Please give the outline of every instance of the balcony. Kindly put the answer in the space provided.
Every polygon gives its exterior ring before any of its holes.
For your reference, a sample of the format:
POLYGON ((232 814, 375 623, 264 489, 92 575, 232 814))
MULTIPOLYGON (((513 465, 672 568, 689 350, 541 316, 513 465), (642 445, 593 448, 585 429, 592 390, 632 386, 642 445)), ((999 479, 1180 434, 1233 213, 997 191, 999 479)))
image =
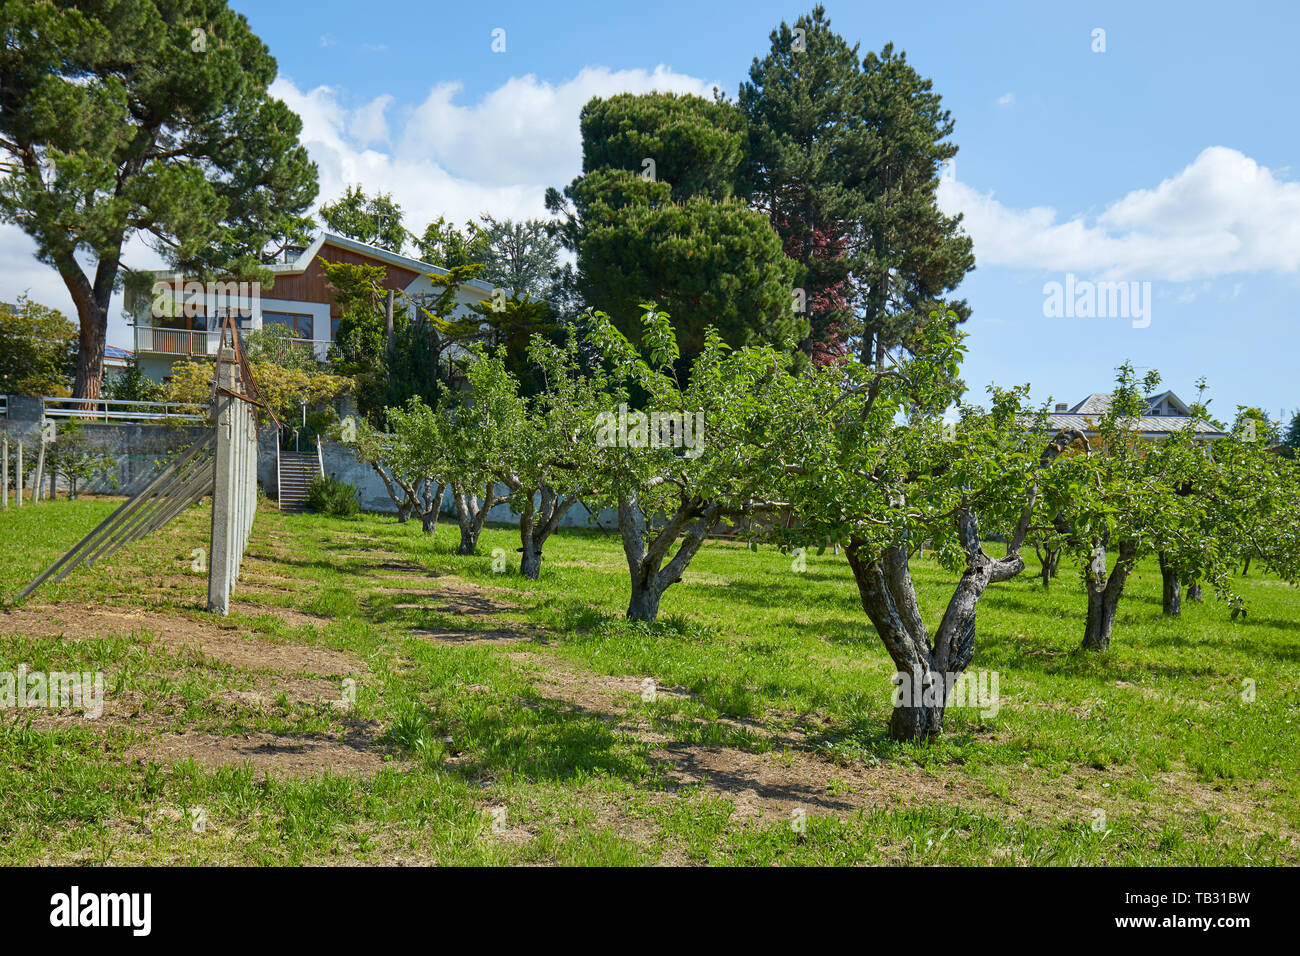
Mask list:
MULTIPOLYGON (((134 329, 135 354, 148 353, 180 357, 187 356, 216 356, 220 340, 220 332, 216 330, 192 330, 168 328, 137 324, 134 329)), ((326 359, 330 343, 328 339, 293 338, 289 340, 294 347, 310 350, 319 362, 326 359)))

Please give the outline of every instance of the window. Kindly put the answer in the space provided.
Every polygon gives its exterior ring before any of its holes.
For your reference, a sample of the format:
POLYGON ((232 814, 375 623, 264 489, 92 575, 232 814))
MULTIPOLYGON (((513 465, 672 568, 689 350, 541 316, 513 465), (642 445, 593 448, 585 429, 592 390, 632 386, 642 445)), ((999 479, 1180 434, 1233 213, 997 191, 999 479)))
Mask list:
POLYGON ((280 325, 288 328, 294 337, 309 340, 313 338, 313 316, 306 314, 301 314, 263 311, 263 326, 280 325))

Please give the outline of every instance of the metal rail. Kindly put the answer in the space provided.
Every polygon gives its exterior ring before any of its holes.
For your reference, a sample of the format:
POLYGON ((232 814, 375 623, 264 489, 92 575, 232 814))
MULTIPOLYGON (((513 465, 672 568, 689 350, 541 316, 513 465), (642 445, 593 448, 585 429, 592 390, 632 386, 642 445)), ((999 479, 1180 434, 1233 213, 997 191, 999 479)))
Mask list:
POLYGON ((44 418, 74 418, 90 421, 159 421, 166 420, 205 421, 206 417, 197 404, 181 403, 57 397, 44 395, 41 399, 44 418))

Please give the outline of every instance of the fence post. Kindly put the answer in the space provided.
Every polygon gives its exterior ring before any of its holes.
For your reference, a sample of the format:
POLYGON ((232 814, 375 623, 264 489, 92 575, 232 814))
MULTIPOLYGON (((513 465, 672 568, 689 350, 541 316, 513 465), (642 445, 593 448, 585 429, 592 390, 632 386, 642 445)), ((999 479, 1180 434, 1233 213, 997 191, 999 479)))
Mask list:
POLYGON ((38 453, 38 457, 33 484, 33 503, 40 501, 42 478, 43 478, 46 449, 46 443, 43 428, 38 453))
MULTIPOLYGON (((232 531, 232 520, 238 504, 234 499, 237 475, 234 451, 236 444, 235 425, 236 399, 226 392, 217 391, 214 407, 216 442, 209 563, 208 611, 224 615, 228 613, 230 592, 236 543, 232 531)), ((236 359, 233 349, 223 348, 217 356, 217 379, 219 390, 236 391, 236 359)))
POLYGON ((1 440, 3 451, 0 455, 0 506, 7 510, 9 502, 9 443, 8 436, 6 433, 1 440))

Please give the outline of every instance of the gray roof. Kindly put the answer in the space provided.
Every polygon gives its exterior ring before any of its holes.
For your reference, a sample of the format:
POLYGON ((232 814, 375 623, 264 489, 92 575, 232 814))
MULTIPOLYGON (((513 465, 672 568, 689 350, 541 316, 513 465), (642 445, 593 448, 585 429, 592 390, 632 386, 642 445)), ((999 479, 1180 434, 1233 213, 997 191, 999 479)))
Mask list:
MULTIPOLYGON (((1048 416, 1049 421, 1054 428, 1073 428, 1088 433, 1096 433, 1096 422, 1110 409, 1112 402, 1112 393, 1094 393, 1077 403, 1066 412, 1057 412, 1048 416)), ((1144 415, 1137 420, 1136 424, 1143 436, 1154 437, 1174 433, 1191 425, 1193 419, 1188 415, 1144 415)), ((1154 408, 1167 399, 1170 406, 1187 411, 1189 407, 1171 390, 1154 395, 1145 397, 1148 409, 1154 408)), ((1206 437, 1225 437, 1224 433, 1203 422, 1199 422, 1194 427, 1195 432, 1206 437)))

